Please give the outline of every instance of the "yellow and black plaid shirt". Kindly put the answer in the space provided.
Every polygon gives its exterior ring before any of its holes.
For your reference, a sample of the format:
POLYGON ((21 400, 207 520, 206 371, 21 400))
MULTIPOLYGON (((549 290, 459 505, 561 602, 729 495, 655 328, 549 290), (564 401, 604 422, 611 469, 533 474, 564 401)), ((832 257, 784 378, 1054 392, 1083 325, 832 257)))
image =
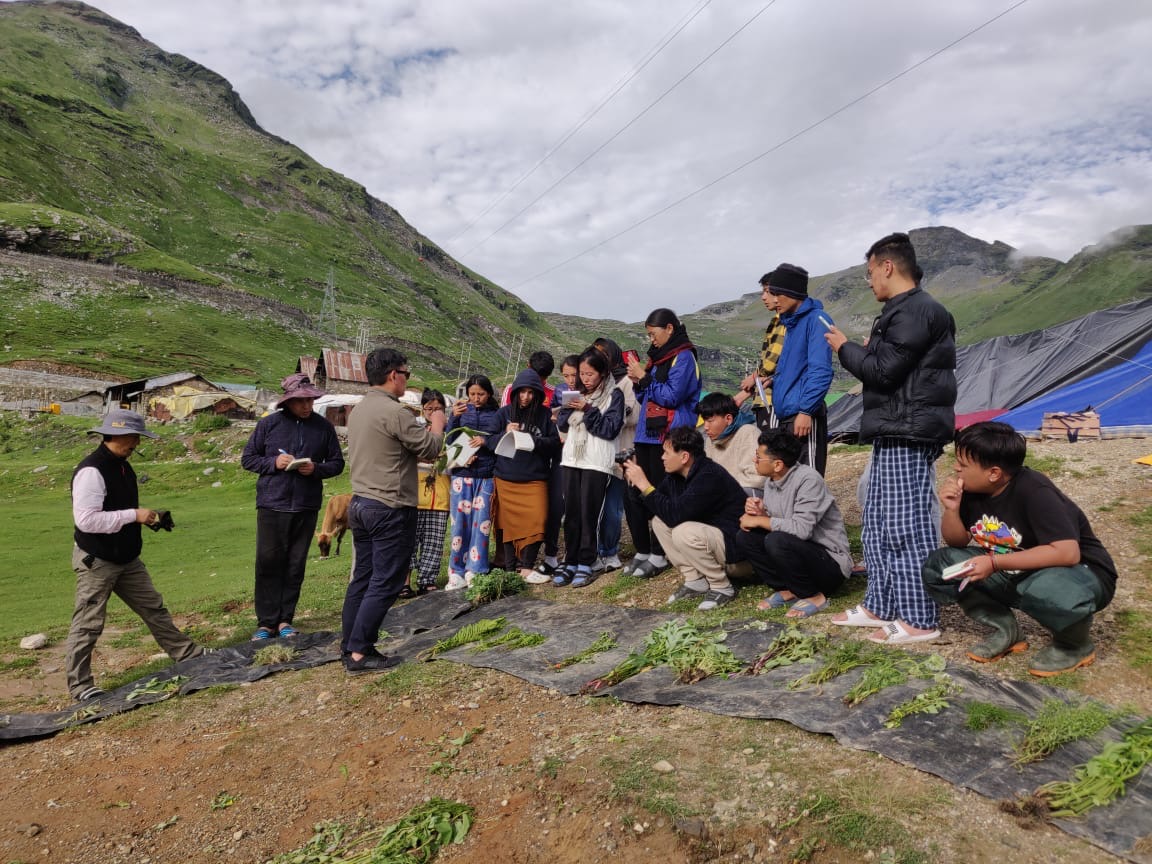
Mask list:
MULTIPOLYGON (((786 330, 781 322, 780 315, 775 315, 766 329, 761 349, 761 362, 758 374, 762 377, 773 377, 782 351, 786 330)), ((757 392, 753 403, 755 407, 771 408, 772 394, 771 388, 764 388, 767 399, 766 405, 757 392)))

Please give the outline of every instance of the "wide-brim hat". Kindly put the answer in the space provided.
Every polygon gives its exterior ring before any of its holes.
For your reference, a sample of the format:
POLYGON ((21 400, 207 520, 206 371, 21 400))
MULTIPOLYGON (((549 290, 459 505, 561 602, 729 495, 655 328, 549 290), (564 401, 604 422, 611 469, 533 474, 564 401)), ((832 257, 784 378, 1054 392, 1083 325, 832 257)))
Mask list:
POLYGON ((282 380, 281 385, 285 392, 274 404, 273 408, 281 408, 286 401, 295 398, 319 398, 328 394, 314 386, 305 373, 295 373, 282 380))
POLYGON ((160 437, 146 430, 144 417, 133 411, 125 409, 112 409, 105 415, 101 426, 88 430, 90 434, 96 434, 112 436, 138 435, 153 439, 160 437))

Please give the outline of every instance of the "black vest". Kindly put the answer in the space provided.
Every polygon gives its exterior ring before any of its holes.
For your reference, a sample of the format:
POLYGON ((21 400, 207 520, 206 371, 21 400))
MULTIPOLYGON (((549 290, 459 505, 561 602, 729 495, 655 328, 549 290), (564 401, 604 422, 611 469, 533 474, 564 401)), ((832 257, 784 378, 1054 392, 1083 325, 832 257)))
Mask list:
MULTIPOLYGON (((73 474, 73 483, 77 472, 84 468, 95 467, 103 477, 106 488, 102 509, 107 512, 138 508, 138 490, 135 472, 126 458, 117 457, 102 443, 99 448, 80 462, 73 474)), ((86 533, 75 527, 74 539, 80 549, 101 559, 119 564, 127 564, 138 557, 142 548, 141 525, 134 521, 113 534, 86 533)))

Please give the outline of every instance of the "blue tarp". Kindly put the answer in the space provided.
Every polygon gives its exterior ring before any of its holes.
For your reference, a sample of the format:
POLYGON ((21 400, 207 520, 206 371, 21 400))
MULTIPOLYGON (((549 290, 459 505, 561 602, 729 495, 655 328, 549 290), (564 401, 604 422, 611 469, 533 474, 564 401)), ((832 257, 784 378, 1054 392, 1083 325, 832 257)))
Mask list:
POLYGON ((1077 412, 1092 408, 1100 415, 1102 429, 1135 431, 1142 427, 1152 432, 1152 340, 1126 362, 1069 385, 1047 393, 997 418, 1024 433, 1040 430, 1044 412, 1077 412))

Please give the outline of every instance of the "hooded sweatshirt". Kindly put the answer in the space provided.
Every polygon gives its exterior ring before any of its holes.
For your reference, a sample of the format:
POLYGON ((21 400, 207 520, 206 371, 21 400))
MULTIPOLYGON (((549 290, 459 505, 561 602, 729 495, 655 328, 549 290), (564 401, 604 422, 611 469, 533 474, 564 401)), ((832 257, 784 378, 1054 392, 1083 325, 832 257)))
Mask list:
POLYGON ((513 457, 496 456, 495 478, 511 482, 549 481, 552 473, 552 463, 559 450, 560 440, 557 428, 552 419, 550 410, 543 404, 545 391, 538 375, 532 369, 526 369, 518 373, 511 387, 512 400, 510 404, 500 408, 497 414, 497 431, 488 437, 486 446, 493 452, 502 438, 509 423, 516 422, 520 424, 520 431, 528 433, 533 439, 534 449, 530 451, 517 451, 513 457), (526 412, 518 406, 518 392, 527 386, 538 394, 537 406, 530 412, 526 412))

